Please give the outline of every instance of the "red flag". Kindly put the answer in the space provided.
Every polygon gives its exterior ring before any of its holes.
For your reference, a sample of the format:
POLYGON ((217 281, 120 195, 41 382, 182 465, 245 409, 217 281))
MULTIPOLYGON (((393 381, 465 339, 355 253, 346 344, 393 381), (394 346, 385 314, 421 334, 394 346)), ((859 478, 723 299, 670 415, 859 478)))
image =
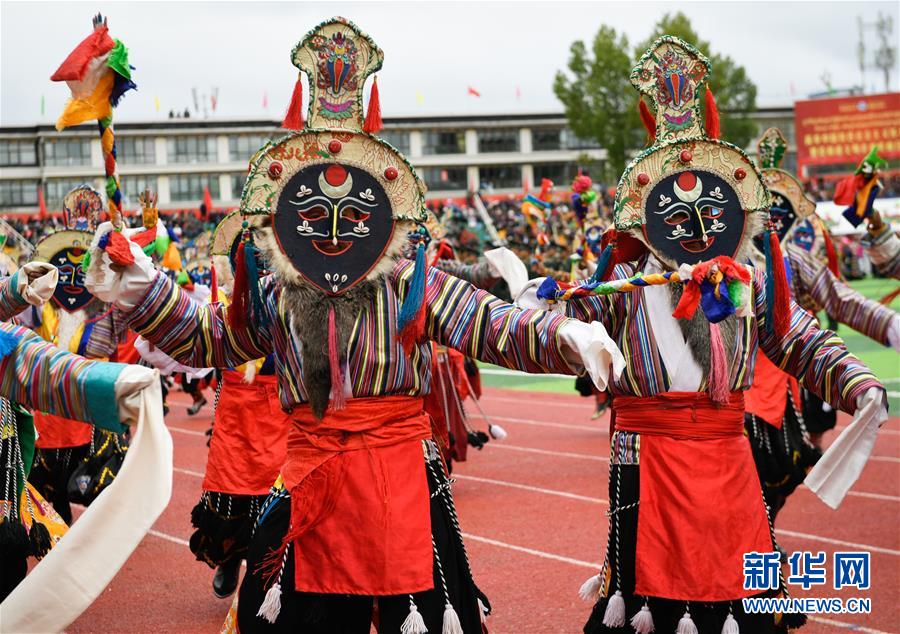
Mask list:
POLYGON ((468 86, 468 94, 472 96, 478 97, 482 97, 481 96, 480 92, 471 86, 468 86))
POLYGON ((519 100, 520 100, 522 95, 521 90, 521 89, 518 85, 516 88, 516 99, 519 100))
POLYGON ((204 195, 203 204, 205 208, 204 217, 213 211, 213 202, 209 190, 208 186, 204 186, 204 195))
POLYGON ((47 215, 47 209, 46 205, 43 191, 43 187, 39 185, 38 192, 39 218, 42 220, 46 219, 47 215))
POLYGON ((262 100, 262 108, 267 110, 268 106, 268 97, 267 92, 264 92, 262 100))

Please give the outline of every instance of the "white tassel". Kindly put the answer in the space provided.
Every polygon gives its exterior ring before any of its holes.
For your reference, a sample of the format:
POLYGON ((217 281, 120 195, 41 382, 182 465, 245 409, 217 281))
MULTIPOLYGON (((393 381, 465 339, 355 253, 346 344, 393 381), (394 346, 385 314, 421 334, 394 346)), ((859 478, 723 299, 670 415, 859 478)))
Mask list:
POLYGON ((256 615, 273 624, 275 623, 280 613, 281 605, 281 588, 280 583, 275 582, 267 592, 263 601, 256 615))
POLYGON ((500 441, 505 440, 508 436, 506 430, 499 425, 492 423, 489 426, 489 432, 492 438, 500 441))
POLYGON ((603 625, 609 628, 618 628, 624 626, 626 622, 626 608, 624 599, 620 590, 618 590, 609 598, 603 620, 603 625))
POLYGON ((443 621, 442 634, 464 634, 458 615, 450 603, 448 602, 445 606, 445 610, 443 616, 443 621))
POLYGON ((410 604, 410 611, 407 617, 401 626, 400 634, 426 634, 428 631, 421 613, 419 613, 415 604, 411 599, 410 604))
POLYGON ((252 384, 254 382, 257 372, 256 361, 251 361, 247 363, 246 362, 243 379, 244 383, 248 384, 252 384))
POLYGON ((488 611, 486 607, 480 598, 478 598, 477 601, 481 622, 483 624, 487 622, 488 611))
POLYGON ((692 619, 689 611, 686 611, 679 622, 676 630, 676 634, 698 634, 698 629, 692 619))
POLYGON ((651 634, 655 629, 651 612, 648 605, 645 603, 641 610, 632 617, 631 624, 637 634, 651 634))
POLYGON ((730 612, 727 616, 722 629, 722 634, 740 634, 739 625, 730 612))
POLYGON ((579 593, 580 598, 585 601, 596 601, 599 594, 601 583, 601 578, 599 574, 586 580, 580 588, 579 593))

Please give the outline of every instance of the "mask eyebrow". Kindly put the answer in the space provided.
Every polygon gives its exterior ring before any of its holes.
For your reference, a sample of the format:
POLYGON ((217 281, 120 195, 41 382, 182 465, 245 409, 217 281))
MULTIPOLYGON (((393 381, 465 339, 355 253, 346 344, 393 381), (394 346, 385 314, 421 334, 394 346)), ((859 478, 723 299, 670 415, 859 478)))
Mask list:
POLYGON ((289 201, 289 204, 293 205, 299 208, 297 211, 302 211, 315 206, 313 203, 323 203, 326 208, 330 210, 332 206, 331 200, 321 195, 298 202, 296 201, 289 201))
POLYGON ((717 198, 707 197, 702 197, 697 200, 695 204, 699 205, 704 202, 714 203, 714 206, 722 207, 730 201, 726 199, 722 200, 717 198))
POLYGON ((372 202, 364 201, 360 199, 352 197, 345 197, 339 202, 337 206, 338 210, 342 209, 348 204, 353 204, 359 206, 374 208, 379 206, 378 203, 372 202))
POLYGON ((690 206, 685 203, 681 201, 678 201, 661 210, 654 210, 654 214, 658 215, 667 214, 681 207, 685 208, 685 211, 690 212, 691 210, 690 206))

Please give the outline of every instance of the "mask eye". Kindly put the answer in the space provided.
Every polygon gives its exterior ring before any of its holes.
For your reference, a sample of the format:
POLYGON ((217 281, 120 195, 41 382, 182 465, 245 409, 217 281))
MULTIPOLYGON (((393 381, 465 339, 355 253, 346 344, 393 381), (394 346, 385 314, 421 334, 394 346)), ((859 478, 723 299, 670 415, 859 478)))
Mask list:
POLYGON ((371 214, 369 212, 363 211, 353 207, 346 207, 341 210, 340 217, 343 219, 353 222, 363 222, 369 219, 371 214))
POLYGON ((324 206, 316 206, 307 210, 298 212, 300 218, 309 222, 313 222, 327 218, 329 216, 329 212, 324 206))
POLYGON ((710 219, 718 219, 724 214, 724 209, 712 206, 707 206, 702 209, 701 212, 702 217, 710 219))
POLYGON ((665 220, 666 224, 675 225, 682 224, 688 222, 689 218, 689 215, 687 211, 679 210, 666 217, 665 220))

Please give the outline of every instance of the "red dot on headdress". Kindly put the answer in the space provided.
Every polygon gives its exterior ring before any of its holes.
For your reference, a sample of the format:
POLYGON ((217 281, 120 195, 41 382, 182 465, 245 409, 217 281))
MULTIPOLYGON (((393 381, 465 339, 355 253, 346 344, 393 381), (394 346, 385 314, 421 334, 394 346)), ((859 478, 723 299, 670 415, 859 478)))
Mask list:
POLYGON ((328 184, 334 187, 342 185, 345 181, 347 177, 347 172, 342 166, 335 164, 328 166, 325 172, 325 179, 328 184))
POLYGON ((687 171, 681 173, 677 178, 677 183, 680 188, 685 191, 689 191, 693 190, 696 185, 697 179, 696 175, 691 172, 687 171))

